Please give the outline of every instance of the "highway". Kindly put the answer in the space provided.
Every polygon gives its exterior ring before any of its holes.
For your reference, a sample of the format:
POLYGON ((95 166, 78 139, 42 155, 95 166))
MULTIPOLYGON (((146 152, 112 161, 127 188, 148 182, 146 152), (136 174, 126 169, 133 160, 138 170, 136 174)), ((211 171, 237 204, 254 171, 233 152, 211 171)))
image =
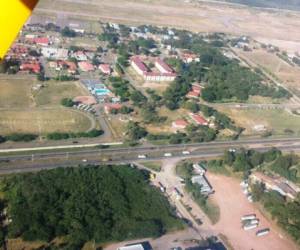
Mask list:
POLYGON ((253 148, 260 151, 264 151, 274 147, 287 152, 293 151, 297 152, 300 151, 300 138, 284 138, 280 139, 260 139, 229 141, 218 141, 206 143, 185 144, 175 145, 144 146, 132 147, 107 148, 103 149, 95 148, 83 148, 73 152, 69 148, 65 151, 44 152, 31 154, 22 152, 16 152, 12 155, 8 155, 0 156, 0 174, 5 174, 35 171, 39 170, 82 165, 91 166, 89 165, 110 164, 130 163, 138 161, 148 161, 177 158, 181 159, 190 158, 202 158, 217 157, 223 154, 225 150, 232 149, 237 149, 242 147, 249 148, 253 148), (165 153, 170 153, 171 155, 165 157, 165 153), (188 155, 182 153, 188 151, 188 155), (142 159, 141 155, 147 158, 142 159))

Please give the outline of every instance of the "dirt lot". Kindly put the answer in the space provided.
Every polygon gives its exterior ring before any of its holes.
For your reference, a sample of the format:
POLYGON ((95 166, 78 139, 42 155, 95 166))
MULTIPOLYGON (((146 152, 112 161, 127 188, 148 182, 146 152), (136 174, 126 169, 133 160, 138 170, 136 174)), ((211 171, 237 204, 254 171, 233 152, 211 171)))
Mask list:
POLYGON ((89 19, 118 22, 129 24, 149 24, 178 27, 196 31, 213 32, 217 31, 242 35, 243 34, 270 40, 276 40, 280 41, 283 48, 287 46, 290 48, 290 42, 292 41, 299 44, 300 36, 300 32, 294 32, 298 29, 300 22, 300 14, 295 12, 281 11, 261 10, 238 6, 208 3, 203 2, 197 3, 193 1, 173 0, 91 0, 78 0, 74 1, 68 0, 41 0, 36 12, 62 16, 74 16, 89 19), (61 6, 58 10, 55 6, 61 6), (284 41, 288 41, 287 45, 284 41))
POLYGON ((281 233, 277 227, 268 222, 260 212, 252 203, 249 203, 242 191, 238 180, 233 178, 208 173, 208 179, 215 190, 215 193, 212 198, 218 203, 221 211, 221 216, 219 222, 213 227, 218 231, 226 236, 235 249, 244 250, 248 250, 252 249, 257 250, 295 250, 299 248, 291 242, 285 235, 281 233), (257 230, 244 231, 241 227, 240 219, 244 214, 255 213, 260 220, 259 230, 267 227, 271 229, 271 233, 269 235, 262 237, 255 237, 255 231, 257 230))
POLYGON ((1 111, 0 122, 0 128, 1 134, 8 134, 16 132, 25 133, 33 133, 42 134, 59 131, 62 132, 79 132, 88 130, 94 127, 92 120, 90 117, 78 111, 58 108, 52 109, 40 109, 1 111))

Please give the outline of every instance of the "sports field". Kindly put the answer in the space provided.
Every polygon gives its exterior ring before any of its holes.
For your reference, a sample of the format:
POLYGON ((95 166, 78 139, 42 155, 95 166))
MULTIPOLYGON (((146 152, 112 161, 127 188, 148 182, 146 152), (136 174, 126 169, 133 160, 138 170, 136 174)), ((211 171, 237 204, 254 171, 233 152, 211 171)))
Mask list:
POLYGON ((79 82, 61 82, 49 81, 48 83, 35 94, 35 101, 37 105, 37 106, 54 105, 60 105, 60 101, 64 98, 73 98, 77 96, 82 96, 89 95, 89 94, 86 89, 85 89, 81 86, 79 82))
POLYGON ((0 121, 0 134, 5 135, 13 133, 31 133, 43 135, 52 132, 79 132, 93 129, 96 125, 94 118, 90 115, 77 110, 63 108, 60 104, 61 99, 66 98, 72 98, 79 95, 86 95, 87 91, 77 82, 55 82, 50 81, 42 84, 45 86, 36 91, 32 89, 39 84, 36 79, 29 76, 22 76, 21 78, 15 79, 9 77, 0 79, 0 108, 1 112, 0 121))
POLYGON ((57 131, 62 132, 77 132, 89 130, 92 126, 92 122, 88 116, 78 111, 60 108, 55 108, 53 109, 37 109, 5 111, 1 111, 0 122, 0 128, 1 134, 8 134, 17 132, 20 133, 31 133, 44 134, 57 131))

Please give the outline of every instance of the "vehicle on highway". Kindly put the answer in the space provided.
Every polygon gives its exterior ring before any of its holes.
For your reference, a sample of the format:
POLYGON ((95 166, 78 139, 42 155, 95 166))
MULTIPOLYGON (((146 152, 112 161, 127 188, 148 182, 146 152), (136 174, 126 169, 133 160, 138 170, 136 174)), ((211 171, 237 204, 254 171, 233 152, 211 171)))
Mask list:
POLYGON ((182 154, 185 155, 190 155, 190 151, 182 151, 182 154))
POLYGON ((264 228, 266 229, 259 230, 256 232, 256 236, 261 237, 259 236, 263 236, 269 234, 270 230, 269 228, 264 228))
POLYGON ((138 155, 138 159, 146 159, 147 157, 147 155, 138 155))
POLYGON ((165 153, 164 156, 167 157, 172 157, 172 153, 165 153))
POLYGON ((82 162, 87 162, 87 159, 82 159, 82 162))

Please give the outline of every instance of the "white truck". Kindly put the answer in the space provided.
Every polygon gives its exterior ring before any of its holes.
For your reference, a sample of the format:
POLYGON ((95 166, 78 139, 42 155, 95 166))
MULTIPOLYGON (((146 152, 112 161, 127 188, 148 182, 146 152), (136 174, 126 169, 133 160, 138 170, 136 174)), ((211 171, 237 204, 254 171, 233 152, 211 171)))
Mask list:
POLYGON ((269 234, 270 230, 269 228, 264 228, 266 229, 259 230, 256 232, 256 236, 260 237, 265 235, 269 234))
POLYGON ((243 226, 243 228, 245 231, 253 229, 259 226, 257 225, 259 224, 247 224, 243 226))
POLYGON ((138 159, 146 159, 147 157, 147 155, 138 155, 138 159))
POLYGON ((249 215, 245 215, 241 217, 241 221, 251 220, 256 219, 256 214, 247 214, 249 215))
POLYGON ((190 155, 190 151, 182 151, 182 154, 185 155, 190 155))
POLYGON ((172 153, 164 153, 164 156, 167 157, 172 157, 172 153))

